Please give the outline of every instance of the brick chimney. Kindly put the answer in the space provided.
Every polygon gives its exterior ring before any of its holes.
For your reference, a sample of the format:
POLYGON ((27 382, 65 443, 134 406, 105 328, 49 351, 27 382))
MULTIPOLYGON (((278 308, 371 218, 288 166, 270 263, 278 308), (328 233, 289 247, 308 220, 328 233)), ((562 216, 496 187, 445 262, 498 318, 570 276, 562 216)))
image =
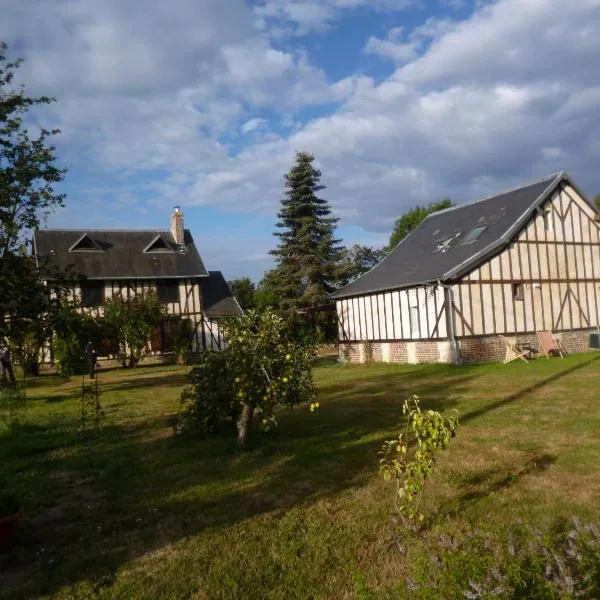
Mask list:
POLYGON ((176 206, 171 216, 171 232, 174 238, 177 245, 184 245, 184 224, 183 213, 178 205, 176 206))

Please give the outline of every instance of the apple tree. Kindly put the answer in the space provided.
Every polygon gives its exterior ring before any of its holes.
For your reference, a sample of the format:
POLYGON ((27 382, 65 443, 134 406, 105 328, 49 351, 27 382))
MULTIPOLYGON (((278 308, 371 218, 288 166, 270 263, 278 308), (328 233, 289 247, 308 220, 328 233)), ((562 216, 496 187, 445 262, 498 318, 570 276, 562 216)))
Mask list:
POLYGON ((190 372, 190 386, 182 393, 183 416, 182 425, 195 427, 208 434, 225 422, 236 423, 238 445, 244 446, 250 437, 255 417, 259 418, 263 428, 267 430, 276 426, 275 408, 280 405, 294 405, 304 402, 310 402, 311 410, 318 406, 312 375, 312 363, 316 349, 314 345, 292 339, 288 334, 286 322, 270 309, 260 312, 251 310, 242 316, 227 320, 224 324, 224 329, 227 346, 223 351, 203 353, 199 364, 190 372))

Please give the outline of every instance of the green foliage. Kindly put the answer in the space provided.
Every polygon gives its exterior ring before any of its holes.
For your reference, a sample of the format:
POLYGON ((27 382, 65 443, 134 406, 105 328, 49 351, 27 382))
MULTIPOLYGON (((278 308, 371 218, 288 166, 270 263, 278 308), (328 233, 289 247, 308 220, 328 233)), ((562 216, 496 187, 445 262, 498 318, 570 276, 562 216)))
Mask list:
POLYGON ((314 411, 316 395, 312 377, 311 363, 315 353, 315 347, 309 343, 301 343, 289 339, 284 320, 271 310, 260 312, 251 310, 241 317, 230 319, 223 324, 228 347, 219 353, 205 353, 200 363, 190 374, 191 384, 182 394, 183 416, 183 426, 189 425, 196 426, 204 433, 209 433, 217 429, 220 425, 237 419, 238 441, 242 446, 249 438, 255 412, 260 416, 263 428, 267 430, 276 425, 275 408, 281 404, 290 406, 309 400, 314 411))
POLYGON ((394 502, 398 515, 412 521, 424 519, 424 515, 419 511, 419 507, 426 481, 432 474, 437 453, 448 446, 450 439, 455 436, 459 420, 454 416, 445 416, 434 410, 421 411, 420 404, 418 396, 413 396, 403 402, 403 414, 407 415, 405 432, 400 434, 398 439, 386 441, 381 448, 379 472, 385 480, 395 480, 397 484, 394 502))
POLYGON ((0 41, 0 246, 0 258, 10 253, 17 254, 25 232, 38 227, 40 214, 63 204, 64 195, 54 193, 54 185, 63 179, 65 172, 55 166, 55 148, 49 142, 49 138, 57 134, 59 130, 49 130, 42 128, 37 136, 31 136, 26 126, 30 121, 28 114, 32 107, 49 104, 54 100, 48 97, 31 98, 26 95, 23 87, 13 86, 13 78, 22 61, 8 62, 6 55, 7 45, 0 41))
POLYGON ((145 355, 151 340, 153 330, 159 326, 165 311, 156 293, 152 291, 140 294, 128 299, 118 295, 113 296, 106 301, 104 306, 103 329, 105 335, 112 346, 117 348, 117 354, 123 366, 136 367, 145 355))
POLYGON ((595 196, 593 201, 598 209, 599 211, 600 209, 600 194, 599 194, 595 196))
POLYGON ((280 239, 277 248, 271 252, 276 261, 276 267, 269 275, 269 285, 274 292, 278 308, 289 317, 293 316, 296 309, 320 305, 328 301, 328 295, 332 292, 339 277, 339 268, 343 250, 334 235, 337 219, 330 217, 331 210, 327 201, 319 197, 318 193, 325 188, 320 183, 321 172, 313 167, 314 156, 299 151, 296 156, 296 161, 285 178, 285 191, 276 225, 279 230, 273 234, 280 239))
POLYGON ((255 300, 256 287, 249 277, 244 277, 229 282, 230 289, 237 300, 241 308, 244 310, 254 309, 256 306, 256 298, 255 300))
POLYGON ((77 302, 70 301, 65 298, 60 298, 50 316, 50 322, 54 336, 53 341, 54 356, 59 372, 66 376, 85 373, 87 369, 87 365, 84 355, 84 348, 87 341, 92 341, 97 347, 101 336, 99 323, 92 316, 82 312, 77 302))
POLYGON ((277 308, 279 304, 277 293, 273 284, 271 273, 267 272, 262 280, 256 288, 254 296, 255 300, 256 310, 262 311, 271 308, 277 308))
POLYGON ((377 249, 363 245, 355 244, 352 248, 344 250, 344 257, 340 269, 340 283, 344 285, 356 279, 374 267, 385 257, 387 253, 385 249, 377 249))
POLYGON ((467 598, 473 600, 497 598, 521 598, 545 600, 582 599, 594 600, 600 597, 600 530, 592 524, 583 525, 576 517, 569 523, 560 523, 550 532, 544 532, 522 522, 516 523, 506 535, 491 531, 486 527, 468 527, 456 536, 438 532, 428 540, 431 556, 407 561, 411 568, 401 585, 401 597, 430 598, 467 598))
POLYGON ((232 426, 236 421, 241 410, 241 406, 233 391, 233 380, 229 372, 229 365, 231 358, 225 349, 224 351, 207 351, 202 354, 198 364, 188 374, 189 385, 185 388, 181 396, 182 411, 178 425, 178 429, 191 429, 204 435, 214 433, 226 426, 232 426))
POLYGON ((424 206, 419 206, 415 207, 397 219, 387 247, 384 249, 388 252, 392 250, 414 229, 430 214, 441 210, 449 208, 455 205, 449 198, 445 198, 440 201, 424 206))
POLYGON ((64 195, 55 193, 54 186, 63 179, 65 171, 55 166, 55 147, 48 142, 59 130, 40 129, 34 136, 29 132, 33 122, 29 113, 32 108, 52 103, 53 99, 44 96, 35 98, 27 96, 23 87, 15 85, 13 80, 22 61, 9 61, 6 55, 7 45, 0 41, 0 305, 0 334, 9 337, 15 361, 21 364, 27 374, 38 375, 44 343, 48 340, 49 330, 46 316, 49 305, 47 290, 41 280, 38 266, 32 258, 26 255, 26 234, 39 226, 40 215, 63 204, 64 195))
POLYGON ((188 318, 182 318, 173 323, 172 327, 173 333, 172 346, 177 358, 177 363, 183 365, 188 364, 192 351, 192 346, 194 334, 195 332, 192 320, 188 318))

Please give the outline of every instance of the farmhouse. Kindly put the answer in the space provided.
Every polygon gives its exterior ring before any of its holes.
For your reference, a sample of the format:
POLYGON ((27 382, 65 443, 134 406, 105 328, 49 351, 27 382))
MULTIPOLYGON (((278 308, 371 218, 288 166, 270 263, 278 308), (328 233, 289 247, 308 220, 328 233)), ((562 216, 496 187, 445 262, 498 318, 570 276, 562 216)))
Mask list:
POLYGON ((193 325, 192 352, 200 352, 208 348, 221 348, 222 338, 219 322, 220 317, 240 315, 242 310, 231 292, 220 271, 207 271, 196 247, 190 231, 184 228, 184 214, 178 207, 171 216, 170 230, 69 230, 47 229, 34 231, 33 252, 36 257, 47 259, 60 273, 69 273, 80 282, 73 285, 72 295, 80 301, 82 309, 100 317, 105 299, 117 294, 127 297, 154 289, 166 310, 166 316, 152 338, 150 354, 157 356, 170 352, 175 328, 179 327, 182 319, 189 319, 193 325))
POLYGON ((334 294, 339 323, 340 359, 351 361, 377 360, 414 363, 425 362, 473 362, 502 359, 505 355, 505 337, 516 345, 538 349, 536 331, 551 331, 568 351, 587 351, 590 346, 591 333, 598 330, 600 311, 600 225, 596 209, 565 173, 561 172, 518 188, 475 202, 458 206, 430 215, 373 269, 334 294))

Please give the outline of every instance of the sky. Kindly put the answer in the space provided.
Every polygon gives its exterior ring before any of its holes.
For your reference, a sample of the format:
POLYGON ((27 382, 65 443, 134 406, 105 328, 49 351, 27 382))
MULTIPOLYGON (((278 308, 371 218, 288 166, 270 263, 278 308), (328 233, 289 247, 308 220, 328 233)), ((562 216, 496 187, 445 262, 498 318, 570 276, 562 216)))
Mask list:
POLYGON ((25 59, 17 78, 30 94, 56 96, 56 102, 32 115, 32 122, 62 129, 56 140, 58 164, 70 169, 59 190, 69 195, 65 206, 47 217, 48 228, 168 228, 173 207, 180 205, 207 268, 222 271, 227 279, 248 276, 257 282, 273 263, 268 253, 278 243, 273 234, 286 174, 298 150, 312 153, 326 189, 321 193, 339 219, 337 233, 344 243, 382 247, 388 240, 395 219, 411 207, 450 197, 456 202, 472 201, 561 170, 567 171, 590 198, 600 191, 600 0, 251 0, 101 0, 0 0, 0 38, 9 43, 9 56, 25 59))

